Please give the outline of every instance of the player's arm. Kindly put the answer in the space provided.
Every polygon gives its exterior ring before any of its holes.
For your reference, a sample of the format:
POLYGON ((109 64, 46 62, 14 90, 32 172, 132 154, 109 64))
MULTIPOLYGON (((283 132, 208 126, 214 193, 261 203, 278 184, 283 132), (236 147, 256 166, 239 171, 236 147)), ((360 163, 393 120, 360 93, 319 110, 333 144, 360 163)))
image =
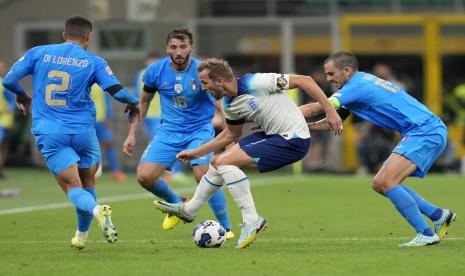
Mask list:
POLYGON ((215 127, 221 126, 221 129, 225 129, 226 127, 226 121, 225 114, 224 114, 221 102, 221 100, 218 100, 214 102, 213 103, 216 108, 216 109, 213 121, 218 120, 218 124, 216 126, 214 122, 214 127, 217 128, 215 127))
POLYGON ((151 102, 157 90, 146 86, 144 86, 143 90, 140 94, 139 107, 141 114, 141 119, 137 121, 131 122, 128 134, 126 139, 123 145, 123 152, 127 157, 132 157, 132 152, 136 145, 136 133, 140 123, 144 120, 148 111, 151 102))
POLYGON ((28 115, 30 112, 32 98, 26 91, 19 83, 20 80, 26 76, 32 73, 33 69, 34 57, 34 53, 39 48, 34 48, 30 50, 13 65, 10 70, 4 78, 2 83, 5 88, 10 91, 16 95, 16 104, 18 108, 24 115, 28 115))
POLYGON ((322 108, 321 104, 317 102, 313 103, 310 103, 299 106, 299 108, 305 118, 309 118, 320 114, 325 111, 322 108))
POLYGON ((289 75, 289 89, 297 88, 297 87, 303 90, 320 104, 326 115, 327 121, 335 135, 341 135, 343 127, 342 125, 342 121, 340 117, 337 113, 335 109, 319 86, 316 83, 310 76, 298 75, 289 75))
POLYGON ((212 140, 198 148, 193 150, 185 150, 177 154, 177 158, 181 161, 186 162, 190 160, 199 158, 211 152, 215 152, 219 151, 224 148, 231 143, 235 141, 240 137, 242 133, 242 129, 244 121, 227 121, 226 128, 212 140))
MULTIPOLYGON (((326 131, 331 129, 331 128, 326 118, 323 119, 315 122, 308 123, 308 127, 310 131, 326 131)), ((342 107, 338 109, 337 112, 343 121, 349 117, 351 113, 350 112, 349 110, 343 107, 342 107)))

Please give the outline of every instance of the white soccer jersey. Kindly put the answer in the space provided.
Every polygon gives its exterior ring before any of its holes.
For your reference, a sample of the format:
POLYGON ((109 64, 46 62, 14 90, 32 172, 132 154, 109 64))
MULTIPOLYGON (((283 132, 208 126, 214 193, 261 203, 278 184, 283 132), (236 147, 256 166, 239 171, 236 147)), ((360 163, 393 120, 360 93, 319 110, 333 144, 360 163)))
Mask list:
POLYGON ((224 109, 228 123, 232 124, 243 121, 245 118, 249 118, 263 129, 267 135, 278 134, 286 139, 297 138, 310 138, 310 133, 306 121, 299 109, 286 92, 289 87, 289 75, 272 73, 257 73, 255 74, 247 74, 237 79, 238 87, 238 96, 234 97, 224 97, 223 102, 224 109))

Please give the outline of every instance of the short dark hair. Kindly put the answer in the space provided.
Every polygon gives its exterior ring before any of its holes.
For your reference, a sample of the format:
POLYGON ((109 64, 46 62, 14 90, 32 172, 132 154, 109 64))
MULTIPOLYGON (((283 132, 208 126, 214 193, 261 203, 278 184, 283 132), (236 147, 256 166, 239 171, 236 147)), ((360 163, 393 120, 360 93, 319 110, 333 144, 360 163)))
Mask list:
POLYGON ((174 29, 173 31, 168 34, 166 42, 167 46, 169 44, 170 40, 174 38, 182 40, 189 39, 190 46, 191 45, 193 45, 193 34, 187 29, 174 29))
POLYGON ((92 31, 92 24, 90 20, 82 16, 71 16, 67 20, 66 19, 64 32, 67 37, 78 39, 85 39, 88 33, 92 31))
POLYGON ((339 51, 332 54, 328 57, 325 59, 324 64, 325 64, 332 61, 334 63, 335 67, 341 70, 346 67, 351 67, 354 71, 358 71, 359 63, 355 56, 352 53, 344 51, 339 51))

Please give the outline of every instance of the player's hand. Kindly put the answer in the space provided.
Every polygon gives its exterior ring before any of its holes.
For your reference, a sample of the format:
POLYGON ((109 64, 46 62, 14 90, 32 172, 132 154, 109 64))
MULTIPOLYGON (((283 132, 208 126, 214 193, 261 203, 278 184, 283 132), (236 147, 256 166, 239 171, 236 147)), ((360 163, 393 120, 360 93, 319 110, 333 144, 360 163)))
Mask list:
POLYGON ((327 121, 332 131, 335 135, 341 135, 343 130, 343 127, 342 120, 336 111, 334 110, 335 111, 328 112, 326 115, 327 121))
POLYGON ((185 164, 187 164, 190 160, 195 159, 197 158, 195 150, 184 150, 176 155, 176 158, 183 162, 185 164))
POLYGON ((24 94, 16 96, 16 104, 18 108, 22 113, 22 114, 26 116, 30 113, 31 107, 31 103, 32 99, 30 95, 28 93, 24 93, 24 94))
POLYGON ((123 145, 123 153, 127 156, 131 158, 132 157, 132 153, 136 145, 136 139, 134 135, 129 135, 126 139, 123 145))
POLYGON ((139 105, 128 104, 126 107, 124 112, 127 113, 128 113, 128 119, 130 123, 140 122, 141 118, 141 114, 140 110, 139 105))

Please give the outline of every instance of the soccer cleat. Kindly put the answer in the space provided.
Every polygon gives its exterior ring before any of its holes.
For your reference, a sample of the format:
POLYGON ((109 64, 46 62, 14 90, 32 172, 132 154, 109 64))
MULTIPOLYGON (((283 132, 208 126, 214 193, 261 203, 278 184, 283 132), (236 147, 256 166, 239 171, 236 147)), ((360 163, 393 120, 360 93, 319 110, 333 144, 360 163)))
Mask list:
POLYGON ((226 232, 226 240, 229 240, 234 238, 235 236, 234 232, 230 230, 226 232))
POLYGON ((165 230, 169 230, 173 228, 180 222, 180 218, 174 215, 168 214, 167 214, 164 219, 162 224, 162 228, 165 230))
POLYGON ((191 215, 185 212, 184 209, 184 204, 182 203, 170 203, 156 200, 154 203, 155 207, 164 213, 167 213, 175 216, 181 219, 185 222, 189 223, 195 220, 196 216, 195 215, 191 215))
POLYGON ((440 240, 436 234, 433 235, 435 236, 426 236, 421 233, 418 233, 410 242, 404 243, 399 245, 399 246, 404 247, 415 247, 432 245, 439 244, 440 242, 440 240))
POLYGON ((244 224, 242 225, 241 234, 236 244, 236 248, 241 249, 245 248, 251 244, 256 238, 256 236, 259 232, 267 227, 267 222, 264 218, 260 217, 259 217, 257 221, 253 224, 249 225, 244 224))
POLYGON ((456 214, 453 212, 447 209, 443 209, 442 215, 441 216, 438 220, 434 221, 433 222, 434 228, 434 232, 436 233, 440 240, 444 240, 446 238, 449 226, 453 223, 452 222, 456 220, 456 214))
POLYGON ((71 247, 76 248, 74 249, 80 250, 84 248, 85 247, 85 243, 86 241, 78 235, 75 235, 71 240, 71 247))
POLYGON ((106 240, 110 243, 113 243, 117 241, 118 237, 118 233, 115 226, 112 223, 111 218, 112 210, 111 212, 111 207, 108 205, 100 205, 98 214, 97 219, 99 225, 103 231, 104 236, 106 240))
POLYGON ((117 172, 113 172, 112 175, 113 180, 116 180, 114 181, 120 182, 126 180, 126 176, 123 172, 119 171, 115 171, 117 172))

